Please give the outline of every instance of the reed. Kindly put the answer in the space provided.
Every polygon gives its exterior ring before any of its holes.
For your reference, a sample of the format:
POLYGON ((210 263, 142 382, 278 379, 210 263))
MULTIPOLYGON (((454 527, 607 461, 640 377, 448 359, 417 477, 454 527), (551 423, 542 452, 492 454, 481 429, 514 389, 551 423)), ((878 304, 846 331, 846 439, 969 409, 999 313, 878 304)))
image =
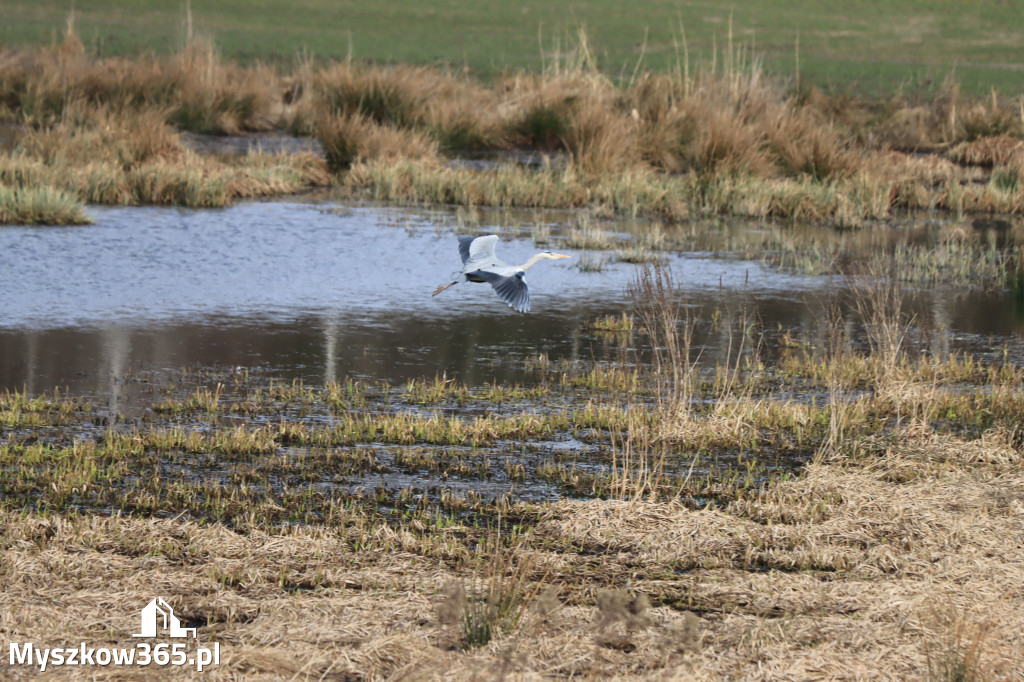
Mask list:
POLYGON ((640 328, 649 340, 653 355, 655 371, 659 384, 658 398, 661 410, 667 415, 688 413, 696 388, 694 371, 696 358, 690 356, 695 322, 685 298, 685 290, 668 269, 656 264, 645 264, 639 268, 628 289, 640 328))
POLYGON ((893 269, 884 265, 876 269, 869 269, 861 275, 851 278, 854 306, 864 326, 872 352, 880 359, 880 369, 879 384, 892 375, 907 350, 906 339, 910 321, 905 305, 903 288, 893 269))

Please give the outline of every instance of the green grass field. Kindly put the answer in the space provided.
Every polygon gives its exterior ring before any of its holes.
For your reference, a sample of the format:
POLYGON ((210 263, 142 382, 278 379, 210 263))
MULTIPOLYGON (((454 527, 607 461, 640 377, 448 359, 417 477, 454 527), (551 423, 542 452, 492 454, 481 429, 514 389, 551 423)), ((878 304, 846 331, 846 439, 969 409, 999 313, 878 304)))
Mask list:
MULTIPOLYGON (((629 78, 639 60, 652 71, 673 68, 682 62, 684 33, 691 64, 708 63, 729 38, 730 20, 734 43, 750 46, 772 74, 793 75, 798 55, 801 77, 822 87, 873 94, 902 89, 926 93, 954 73, 964 93, 981 94, 994 87, 1008 97, 1021 94, 1024 65, 1019 48, 1024 41, 1024 15, 1014 3, 986 0, 976 2, 855 0, 847 2, 797 2, 793 0, 669 2, 658 0, 629 4, 601 0, 585 3, 552 3, 527 0, 517 3, 391 0, 372 4, 342 0, 259 0, 208 0, 191 4, 194 33, 212 38, 225 57, 247 61, 255 59, 289 60, 304 50, 317 57, 338 58, 350 53, 357 59, 463 67, 485 77, 510 69, 538 70, 574 42, 578 28, 585 28, 599 66, 613 77, 629 78)), ((185 3, 161 3, 160 8, 141 0, 96 0, 75 5, 75 28, 85 44, 100 54, 133 54, 149 49, 162 53, 178 50, 185 38, 185 3)), ((71 6, 70 0, 5 0, 0 7, 0 40, 5 45, 35 45, 63 34, 71 6)))

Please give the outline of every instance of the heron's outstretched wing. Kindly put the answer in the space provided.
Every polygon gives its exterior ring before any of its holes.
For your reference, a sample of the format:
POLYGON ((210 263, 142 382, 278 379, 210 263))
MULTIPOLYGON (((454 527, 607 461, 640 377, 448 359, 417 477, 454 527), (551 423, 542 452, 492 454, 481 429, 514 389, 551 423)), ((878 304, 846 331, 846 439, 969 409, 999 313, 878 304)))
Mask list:
POLYGON ((513 274, 505 276, 484 270, 478 270, 467 274, 467 278, 474 276, 490 284, 501 299, 507 303, 510 307, 519 312, 528 312, 530 308, 530 300, 529 291, 522 271, 518 271, 513 274))
POLYGON ((496 244, 498 240, 498 235, 490 235, 481 237, 465 236, 459 236, 459 247, 460 255, 464 264, 470 261, 485 258, 494 259, 494 253, 496 244))
POLYGON ((472 236, 458 236, 459 247, 459 251, 463 264, 467 263, 470 258, 470 244, 477 238, 472 236))

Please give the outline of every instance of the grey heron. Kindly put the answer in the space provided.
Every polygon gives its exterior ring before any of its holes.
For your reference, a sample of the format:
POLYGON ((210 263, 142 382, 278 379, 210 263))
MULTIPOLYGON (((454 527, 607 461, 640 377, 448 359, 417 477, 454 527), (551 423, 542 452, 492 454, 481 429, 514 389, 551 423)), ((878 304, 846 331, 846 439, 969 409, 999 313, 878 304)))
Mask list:
MULTIPOLYGON (((529 291, 524 278, 525 271, 540 260, 570 258, 566 255, 545 251, 535 254, 523 265, 511 265, 495 257, 495 249, 498 239, 497 235, 477 236, 459 236, 459 251, 463 264, 460 274, 464 276, 465 281, 490 284, 501 299, 517 312, 528 312, 530 308, 529 291)), ((457 280, 437 288, 431 295, 435 296, 461 281, 457 280)))

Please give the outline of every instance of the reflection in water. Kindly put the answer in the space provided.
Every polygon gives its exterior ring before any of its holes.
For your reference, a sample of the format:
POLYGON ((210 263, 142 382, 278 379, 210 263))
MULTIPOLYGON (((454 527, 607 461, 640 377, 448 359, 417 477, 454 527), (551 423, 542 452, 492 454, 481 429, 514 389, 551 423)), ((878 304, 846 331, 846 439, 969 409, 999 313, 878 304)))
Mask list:
MULTIPOLYGON (((485 286, 461 284, 432 299, 430 292, 460 266, 449 213, 269 201, 205 212, 170 208, 91 208, 97 225, 71 228, 0 227, 0 388, 25 389, 34 394, 59 386, 106 396, 112 411, 123 412, 139 389, 122 379, 150 371, 206 366, 265 368, 272 375, 318 383, 353 376, 396 382, 444 374, 470 384, 529 381, 523 361, 544 352, 551 360, 595 358, 603 341, 587 327, 595 317, 629 309, 626 288, 635 266, 617 262, 598 273, 584 273, 565 260, 529 272, 534 311, 525 316, 512 312, 485 286)), ((810 338, 819 333, 826 303, 842 293, 839 279, 781 274, 755 262, 713 258, 697 253, 676 253, 666 262, 686 285, 689 301, 701 317, 697 340, 703 362, 712 362, 735 343, 730 325, 711 327, 712 312, 738 319, 744 309, 770 332, 785 329, 810 338)), ((998 352, 1009 343, 1013 353, 1024 322, 1001 295, 934 290, 913 294, 911 303, 935 348, 998 352)), ((514 239, 499 247, 509 262, 523 262, 536 250, 528 239, 514 239)))

